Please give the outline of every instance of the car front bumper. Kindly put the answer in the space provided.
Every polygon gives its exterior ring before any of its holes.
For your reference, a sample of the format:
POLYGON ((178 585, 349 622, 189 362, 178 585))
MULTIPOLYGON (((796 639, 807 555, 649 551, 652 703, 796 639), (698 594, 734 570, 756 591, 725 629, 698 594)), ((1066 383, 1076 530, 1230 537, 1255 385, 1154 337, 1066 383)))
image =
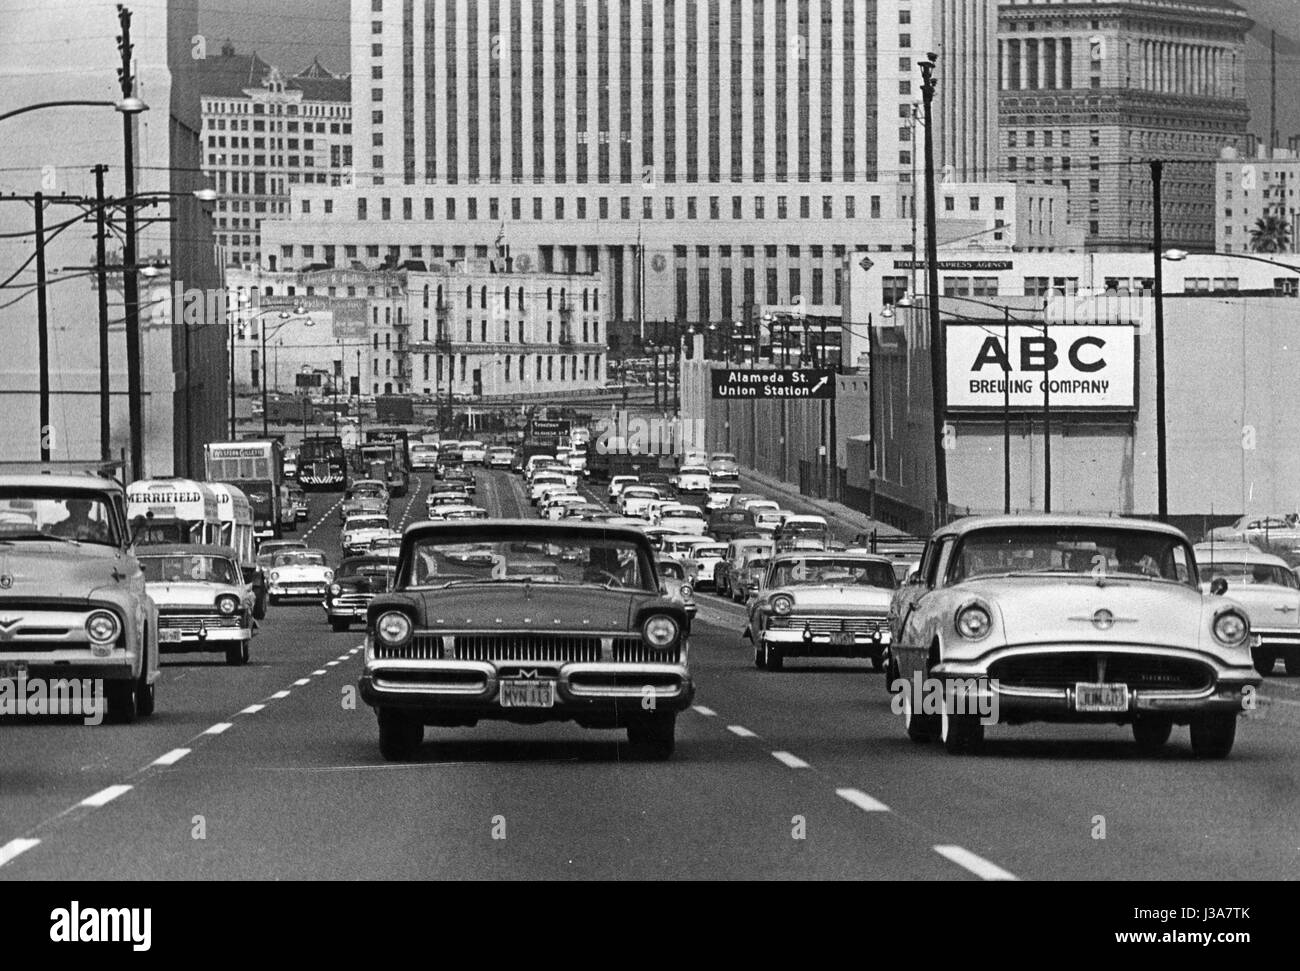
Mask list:
POLYGON ((539 679, 555 681, 553 707, 503 707, 500 698, 500 677, 496 664, 477 661, 426 661, 369 659, 359 682, 362 698, 373 707, 395 707, 436 717, 536 721, 596 719, 622 713, 641 713, 649 709, 648 700, 653 697, 653 710, 675 712, 688 708, 696 691, 688 669, 681 664, 630 664, 599 662, 575 662, 559 665, 530 662, 511 662, 507 667, 554 672, 554 676, 539 679))
POLYGON ((784 657, 827 657, 878 658, 890 644, 891 637, 888 631, 883 631, 878 634, 852 634, 852 642, 834 643, 830 634, 815 634, 805 637, 801 629, 777 629, 767 628, 762 633, 763 641, 778 648, 784 657))
POLYGON ((328 584, 289 587, 279 584, 273 583, 268 586, 268 595, 286 600, 291 599, 309 599, 318 601, 324 598, 328 588, 328 584))
POLYGON ((79 647, 36 652, 25 654, 17 652, 0 656, 0 668, 15 666, 23 672, 19 677, 25 677, 30 681, 36 679, 97 679, 107 681, 129 681, 140 677, 140 656, 134 651, 113 650, 107 657, 92 657, 89 648, 79 647))
POLYGON ((1258 635, 1259 640, 1253 651, 1256 655, 1265 654, 1273 655, 1284 658, 1291 657, 1300 657, 1300 629, 1294 628, 1264 628, 1252 626, 1251 630, 1253 634, 1258 635))

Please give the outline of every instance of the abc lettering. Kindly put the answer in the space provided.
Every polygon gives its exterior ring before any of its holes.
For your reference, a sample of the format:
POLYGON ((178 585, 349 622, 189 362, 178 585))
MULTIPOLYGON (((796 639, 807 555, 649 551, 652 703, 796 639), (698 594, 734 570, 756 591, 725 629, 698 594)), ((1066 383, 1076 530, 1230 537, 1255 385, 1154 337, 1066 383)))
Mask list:
MULTIPOLYGON (((1024 371, 1053 371, 1059 365, 1058 342, 1050 338, 1031 336, 1020 338, 1020 369, 1024 371)), ((1091 373, 1103 370, 1106 366, 1106 360, 1098 354, 1093 360, 1086 359, 1081 352, 1086 348, 1093 348, 1100 352, 1105 346, 1105 340, 1096 336, 1083 336, 1068 344, 1067 356, 1071 366, 1076 370, 1085 373, 1091 373)), ((995 365, 1006 373, 1013 369, 1000 342, 996 337, 989 336, 981 346, 970 371, 978 372, 988 365, 995 365)))

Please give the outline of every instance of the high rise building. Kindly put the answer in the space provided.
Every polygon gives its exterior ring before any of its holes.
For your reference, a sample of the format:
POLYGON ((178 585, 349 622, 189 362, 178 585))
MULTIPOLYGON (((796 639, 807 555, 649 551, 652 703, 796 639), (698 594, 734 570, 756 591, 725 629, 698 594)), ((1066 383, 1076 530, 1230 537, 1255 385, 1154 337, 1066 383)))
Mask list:
POLYGON ((1163 229, 1166 245, 1189 249, 1211 249, 1215 242, 1215 162, 1222 147, 1242 142, 1249 116, 1245 96, 1245 35, 1253 23, 1238 6, 1226 0, 1058 0, 1001 5, 998 69, 1003 177, 1021 184, 1065 184, 1070 190, 1072 220, 1083 225, 1090 250, 1125 250, 1151 244, 1153 217, 1149 159, 1164 159, 1163 229))
POLYGON ((197 59, 202 108, 204 169, 218 193, 215 231, 228 265, 250 267, 261 262, 261 222, 288 215, 290 186, 301 184, 338 184, 352 177, 351 82, 330 72, 316 60, 302 72, 289 77, 254 54, 240 55, 228 41, 219 54, 197 59))
POLYGON ((1217 164, 1216 191, 1216 252, 1246 252, 1253 248, 1252 235, 1262 219, 1289 228, 1288 240, 1281 252, 1300 253, 1300 241, 1296 238, 1300 227, 1300 153, 1292 149, 1277 149, 1254 157, 1241 155, 1235 149, 1225 148, 1217 164))

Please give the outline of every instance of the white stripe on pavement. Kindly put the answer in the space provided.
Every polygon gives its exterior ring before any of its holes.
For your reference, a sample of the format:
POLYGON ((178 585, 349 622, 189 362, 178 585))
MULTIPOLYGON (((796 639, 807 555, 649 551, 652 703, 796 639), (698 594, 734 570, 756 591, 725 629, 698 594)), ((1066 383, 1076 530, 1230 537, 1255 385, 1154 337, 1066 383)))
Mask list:
POLYGON ((802 769, 809 768, 809 764, 791 753, 784 751, 775 751, 770 754, 780 762, 790 768, 795 769, 802 769))
POLYGON ((325 669, 319 669, 311 673, 315 676, 319 676, 324 675, 327 673, 325 669))
POLYGON ((218 735, 223 733, 230 728, 233 727, 231 723, 217 723, 206 730, 203 734, 208 735, 218 735))
POLYGON ((3 866, 24 852, 31 849, 40 844, 41 840, 32 838, 17 838, 0 847, 0 866, 3 866))
POLYGON ((327 662, 326 667, 330 667, 337 666, 340 662, 336 660, 332 660, 334 661, 327 662))
POLYGON ((286 690, 278 691, 271 696, 269 696, 273 699, 282 699, 287 697, 290 695, 290 691, 286 690))
POLYGON ((254 714, 264 709, 266 705, 260 704, 253 704, 238 712, 238 714, 245 714, 249 715, 254 714))
POLYGON ((294 686, 304 686, 310 683, 310 678, 303 678, 294 682, 294 686))
POLYGON ((188 748, 177 748, 165 754, 154 761, 151 765, 160 766, 167 766, 172 765, 179 761, 192 751, 188 748))
POLYGON ((864 811, 871 812, 890 812, 889 808, 883 803, 855 788, 844 788, 835 790, 837 795, 864 811))
POLYGON ((757 737, 757 735, 743 726, 735 725, 728 726, 728 730, 740 737, 745 738, 752 738, 757 737))
POLYGON ((131 785, 115 785, 107 788, 81 801, 79 805, 94 808, 101 807, 132 789, 131 785))
POLYGON ((696 705, 692 708, 699 714, 706 717, 712 717, 716 716, 716 712, 713 710, 704 706, 696 705))
POLYGON ((1013 881, 1018 880, 1014 875, 977 855, 959 846, 953 845, 937 845, 932 848, 941 855, 960 866, 985 880, 996 880, 1013 881))

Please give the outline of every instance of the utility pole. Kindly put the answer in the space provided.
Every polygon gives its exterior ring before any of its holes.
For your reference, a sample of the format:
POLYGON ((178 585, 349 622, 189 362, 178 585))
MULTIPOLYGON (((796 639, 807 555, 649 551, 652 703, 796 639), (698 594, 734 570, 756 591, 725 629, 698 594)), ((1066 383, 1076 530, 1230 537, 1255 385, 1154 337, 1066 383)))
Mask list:
POLYGON ((1155 306, 1154 338, 1155 342, 1156 443, 1157 447, 1157 510, 1160 521, 1165 522, 1168 516, 1168 486, 1167 479, 1164 333, 1162 199, 1163 161, 1153 159, 1150 163, 1151 168, 1153 201, 1153 239, 1155 306))
MULTIPOLYGON (((1003 463, 1004 493, 1004 514, 1011 514, 1011 465, 1010 442, 1010 407, 1009 384, 1011 376, 1009 363, 1004 372, 1003 417, 1003 433, 1004 459, 1003 463)), ((1004 307, 1004 341, 1003 352, 1009 362, 1010 348, 1009 328, 1010 322, 1010 307, 1004 307)))
POLYGON ((926 202, 926 248, 928 307, 929 312, 935 476, 936 526, 946 521, 948 512, 948 493, 945 440, 946 420, 946 359, 944 335, 940 318, 937 241, 937 219, 934 188, 935 173, 933 140, 932 107, 936 86, 934 77, 937 55, 932 52, 921 63, 924 116, 924 155, 926 202))
MULTIPOLYGON (((124 267, 124 292, 131 462, 131 476, 136 479, 145 477, 142 385, 141 336, 140 332, 135 204, 134 141, 133 114, 123 111, 125 208, 124 267)), ((118 37, 118 47, 121 54, 121 66, 118 71, 123 99, 134 96, 134 77, 131 65, 133 49, 130 38, 131 12, 119 3, 117 9, 121 31, 118 37)))
POLYGON ((100 457, 105 463, 111 459, 111 400, 109 362, 109 327, 106 270, 106 226, 104 180, 107 166, 100 164, 93 167, 96 184, 96 272, 98 291, 98 302, 100 385, 100 457))
MULTIPOLYGON (((868 424, 869 454, 868 469, 869 503, 868 515, 874 521, 876 517, 876 494, 878 437, 877 436, 877 394, 878 374, 876 360, 873 314, 869 311, 867 323, 868 359, 868 424)), ((915 262, 915 252, 912 260, 915 262)))
POLYGON ((38 348, 39 366, 39 439, 41 462, 49 462, 51 457, 50 440, 50 366, 46 283, 47 275, 46 266, 44 222, 44 196, 38 191, 34 196, 35 214, 35 242, 36 252, 38 348))

